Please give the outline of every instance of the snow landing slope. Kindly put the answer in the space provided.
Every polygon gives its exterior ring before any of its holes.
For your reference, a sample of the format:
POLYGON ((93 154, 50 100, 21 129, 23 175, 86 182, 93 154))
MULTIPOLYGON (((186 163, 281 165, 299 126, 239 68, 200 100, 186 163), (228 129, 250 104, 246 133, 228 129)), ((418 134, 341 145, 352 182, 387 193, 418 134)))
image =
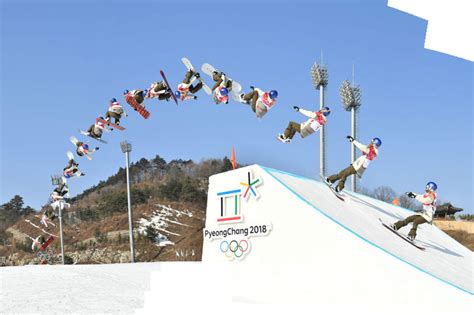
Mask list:
MULTIPOLYGON (((252 250, 242 259, 233 259, 235 294, 243 299, 249 299, 259 302, 274 302, 280 299, 299 302, 312 301, 336 302, 342 300, 360 302, 369 298, 377 303, 425 303, 434 307, 438 298, 445 301, 460 296, 472 297, 473 291, 472 252, 433 225, 425 224, 418 227, 417 242, 427 250, 419 250, 382 226, 379 220, 390 223, 412 214, 412 211, 358 194, 346 192, 346 201, 342 202, 323 184, 317 181, 257 165, 254 165, 210 177, 210 182, 206 223, 206 230, 271 223, 272 229, 268 234, 261 237, 248 237, 252 250), (260 196, 241 203, 242 222, 224 226, 217 220, 222 215, 218 193, 239 187, 239 183, 246 182, 250 172, 253 178, 260 178, 263 184, 255 188, 260 196)), ((203 254, 203 263, 228 261, 223 253, 222 240, 230 241, 240 237, 230 236, 211 240, 205 236, 203 254)), ((400 231, 408 234, 409 225, 400 231)))

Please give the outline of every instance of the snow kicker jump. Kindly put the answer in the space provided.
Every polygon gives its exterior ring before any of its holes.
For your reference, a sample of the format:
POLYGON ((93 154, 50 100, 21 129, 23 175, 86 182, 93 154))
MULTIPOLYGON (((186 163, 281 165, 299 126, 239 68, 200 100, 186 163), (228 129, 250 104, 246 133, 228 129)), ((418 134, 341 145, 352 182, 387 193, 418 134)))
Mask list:
POLYGON ((324 183, 264 167, 254 165, 212 176, 209 185, 206 224, 204 231, 203 263, 231 263, 232 274, 226 278, 237 295, 259 302, 293 301, 298 302, 320 301, 337 303, 342 297, 345 302, 357 302, 368 296, 376 303, 400 301, 431 304, 435 299, 445 300, 473 294, 472 279, 472 252, 433 225, 423 224, 418 227, 416 241, 424 250, 414 247, 406 237, 410 230, 410 226, 400 227, 397 232, 389 230, 391 225, 413 213, 409 210, 361 195, 345 191, 343 200, 334 195, 324 183), (381 221, 387 224, 388 228, 382 225, 381 221))

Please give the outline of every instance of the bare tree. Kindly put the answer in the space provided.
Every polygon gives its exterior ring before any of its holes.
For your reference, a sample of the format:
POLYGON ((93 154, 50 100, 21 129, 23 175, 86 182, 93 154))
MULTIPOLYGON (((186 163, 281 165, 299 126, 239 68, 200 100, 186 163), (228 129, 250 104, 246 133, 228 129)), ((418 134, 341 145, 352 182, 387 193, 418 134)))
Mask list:
POLYGON ((380 200, 391 203, 397 196, 397 194, 391 187, 385 186, 382 186, 375 188, 372 194, 373 197, 380 200))

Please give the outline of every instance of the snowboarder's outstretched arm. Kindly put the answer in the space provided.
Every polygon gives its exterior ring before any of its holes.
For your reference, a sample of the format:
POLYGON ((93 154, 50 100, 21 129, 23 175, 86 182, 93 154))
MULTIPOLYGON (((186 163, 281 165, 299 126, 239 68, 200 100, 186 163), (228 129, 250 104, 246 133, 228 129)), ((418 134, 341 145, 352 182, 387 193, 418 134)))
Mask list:
POLYGON ((370 150, 368 146, 362 144, 354 139, 350 142, 360 150, 365 153, 368 154, 370 150))
POLYGON ((307 117, 312 118, 316 118, 316 116, 317 116, 315 112, 303 109, 302 110, 301 108, 297 111, 307 117))

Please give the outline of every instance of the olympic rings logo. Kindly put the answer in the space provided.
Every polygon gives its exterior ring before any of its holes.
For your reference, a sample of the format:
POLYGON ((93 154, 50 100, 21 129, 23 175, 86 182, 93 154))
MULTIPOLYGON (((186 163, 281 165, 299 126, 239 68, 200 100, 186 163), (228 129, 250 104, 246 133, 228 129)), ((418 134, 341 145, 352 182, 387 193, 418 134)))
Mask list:
POLYGON ((226 257, 231 259, 235 257, 236 258, 240 258, 247 252, 248 252, 250 246, 249 241, 244 239, 245 240, 236 241, 238 240, 233 240, 229 242, 225 240, 223 240, 220 244, 220 249, 221 251, 226 257))

